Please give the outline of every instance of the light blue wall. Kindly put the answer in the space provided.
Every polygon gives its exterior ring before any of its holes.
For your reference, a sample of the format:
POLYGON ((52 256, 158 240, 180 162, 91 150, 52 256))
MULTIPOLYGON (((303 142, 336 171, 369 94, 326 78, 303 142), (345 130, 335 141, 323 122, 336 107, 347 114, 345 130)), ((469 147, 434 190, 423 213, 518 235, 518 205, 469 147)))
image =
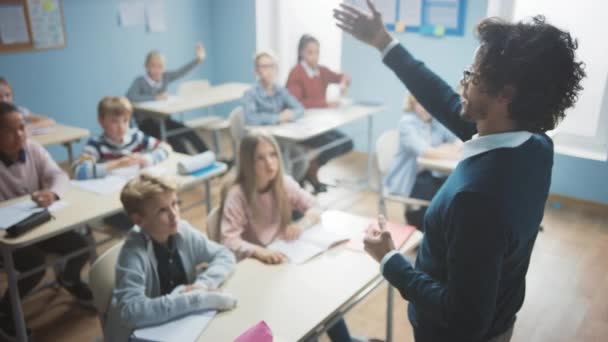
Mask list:
MULTIPOLYGON (((253 83, 255 79, 252 59, 256 50, 255 1, 251 0, 244 1, 240 0, 211 0, 210 8, 211 14, 211 23, 213 35, 213 49, 212 53, 214 57, 212 83, 217 84, 228 82, 236 82, 253 83)), ((226 115, 236 106, 240 104, 238 100, 224 105, 216 106, 214 109, 217 114, 226 115)))
MULTIPOLYGON (((144 55, 151 49, 159 49, 166 55, 168 68, 173 68, 193 59, 195 42, 201 41, 207 45, 212 45, 210 10, 210 1, 191 0, 165 1, 167 31, 160 33, 148 33, 144 26, 122 28, 118 26, 117 10, 120 0, 62 0, 67 44, 66 48, 42 51, 0 55, 0 74, 8 79, 13 86, 16 102, 29 108, 34 112, 48 115, 62 123, 88 128, 95 134, 100 132, 96 119, 96 104, 103 95, 123 95, 135 77, 143 73, 144 55)), ((212 78, 212 67, 215 57, 211 52, 202 68, 198 67, 187 78, 212 78)), ((63 148, 55 146, 50 149, 56 160, 66 160, 66 154, 63 148)), ((76 153, 80 152, 82 142, 76 149, 76 153)))
POLYGON ((608 204, 608 163, 556 154, 554 162, 551 192, 568 196, 601 203, 608 204))

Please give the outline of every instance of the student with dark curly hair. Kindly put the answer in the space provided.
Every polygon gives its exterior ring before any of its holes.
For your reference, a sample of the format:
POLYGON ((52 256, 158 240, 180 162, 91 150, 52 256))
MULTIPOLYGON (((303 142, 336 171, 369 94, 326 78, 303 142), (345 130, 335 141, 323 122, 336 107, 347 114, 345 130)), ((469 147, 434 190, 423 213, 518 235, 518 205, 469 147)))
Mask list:
POLYGON ((546 23, 543 16, 534 17, 530 22, 508 23, 496 18, 485 19, 475 29, 480 43, 471 66, 464 70, 462 97, 389 35, 378 10, 367 0, 370 15, 345 3, 333 13, 342 29, 382 52, 384 62, 399 78, 427 110, 463 141, 463 159, 432 200, 424 220, 425 235, 420 246, 415 268, 395 250, 389 233, 382 228, 368 233, 365 240, 366 250, 381 263, 381 273, 409 302, 409 315, 416 341, 510 341, 516 316, 524 301, 526 273, 549 191, 553 161, 553 144, 545 132, 553 128, 564 116, 565 110, 574 105, 582 88, 580 82, 585 76, 582 63, 575 58, 577 43, 570 34, 546 23))

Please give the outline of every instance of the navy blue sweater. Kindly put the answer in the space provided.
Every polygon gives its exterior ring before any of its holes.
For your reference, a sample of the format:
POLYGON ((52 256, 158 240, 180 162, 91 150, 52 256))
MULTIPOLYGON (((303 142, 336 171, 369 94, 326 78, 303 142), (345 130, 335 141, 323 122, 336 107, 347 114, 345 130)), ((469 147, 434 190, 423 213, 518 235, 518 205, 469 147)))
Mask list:
MULTIPOLYGON (((516 314, 523 304, 525 291, 525 279, 533 247, 542 218, 549 189, 553 159, 553 142, 544 134, 533 134, 531 138, 518 147, 494 149, 468 158, 461 162, 431 202, 424 220, 425 235, 419 249, 415 269, 402 255, 396 254, 385 263, 383 275, 410 303, 409 315, 417 341, 485 341, 506 331, 514 323, 516 314)), ((414 58, 399 44, 385 56, 384 63, 391 68, 422 105, 437 119, 464 141, 469 140, 476 131, 475 125, 460 119, 461 105, 460 96, 421 62, 414 58)))

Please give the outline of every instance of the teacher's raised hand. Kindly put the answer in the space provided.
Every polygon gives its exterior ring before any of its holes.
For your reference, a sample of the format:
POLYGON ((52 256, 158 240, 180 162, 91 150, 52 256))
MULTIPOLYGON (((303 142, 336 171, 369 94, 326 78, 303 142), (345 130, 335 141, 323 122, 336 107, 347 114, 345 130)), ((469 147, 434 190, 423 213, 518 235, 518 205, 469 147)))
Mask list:
POLYGON ((339 4, 341 8, 335 9, 333 15, 336 20, 336 25, 343 30, 353 36, 357 39, 376 48, 381 51, 391 42, 392 38, 386 30, 380 13, 373 4, 371 0, 366 0, 369 9, 371 14, 363 11, 363 10, 349 4, 343 3, 339 4))

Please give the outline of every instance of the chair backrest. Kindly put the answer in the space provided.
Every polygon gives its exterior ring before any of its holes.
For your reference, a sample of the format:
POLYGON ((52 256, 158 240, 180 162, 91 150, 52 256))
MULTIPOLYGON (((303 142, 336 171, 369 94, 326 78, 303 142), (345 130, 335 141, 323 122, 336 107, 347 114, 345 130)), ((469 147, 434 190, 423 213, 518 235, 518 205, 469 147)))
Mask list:
POLYGON ((120 251, 124 243, 120 242, 113 246, 96 260, 91 267, 89 275, 89 284, 93 294, 93 303, 96 308, 102 317, 106 312, 110 302, 115 284, 115 268, 120 251))
POLYGON ((203 79, 201 80, 190 80, 181 82, 177 89, 177 95, 180 96, 186 97, 199 95, 209 89, 211 86, 208 80, 203 79))
POLYGON ((245 120, 243 110, 240 106, 233 109, 229 116, 230 130, 232 141, 236 152, 240 143, 240 142, 246 133, 245 120))
POLYGON ((389 170, 396 155, 398 151, 399 145, 399 134, 397 130, 390 130, 383 133, 376 141, 375 151, 377 160, 377 165, 379 172, 382 177, 386 175, 389 170))
POLYGON ((208 213, 207 218, 207 235, 209 239, 216 242, 220 242, 220 237, 221 233, 220 228, 220 210, 217 206, 208 213))

